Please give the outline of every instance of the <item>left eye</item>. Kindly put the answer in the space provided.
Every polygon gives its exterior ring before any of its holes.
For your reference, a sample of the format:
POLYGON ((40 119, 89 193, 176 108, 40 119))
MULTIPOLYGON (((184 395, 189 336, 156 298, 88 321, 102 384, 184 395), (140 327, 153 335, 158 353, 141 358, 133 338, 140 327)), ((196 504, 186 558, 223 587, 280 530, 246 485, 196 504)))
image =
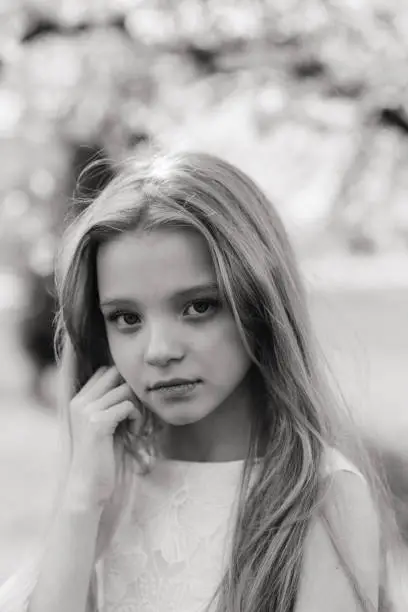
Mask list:
POLYGON ((203 315, 208 314, 209 311, 213 311, 217 306, 217 302, 210 300, 196 300, 189 305, 186 310, 188 314, 197 315, 203 315), (190 310, 194 308, 195 312, 190 310))

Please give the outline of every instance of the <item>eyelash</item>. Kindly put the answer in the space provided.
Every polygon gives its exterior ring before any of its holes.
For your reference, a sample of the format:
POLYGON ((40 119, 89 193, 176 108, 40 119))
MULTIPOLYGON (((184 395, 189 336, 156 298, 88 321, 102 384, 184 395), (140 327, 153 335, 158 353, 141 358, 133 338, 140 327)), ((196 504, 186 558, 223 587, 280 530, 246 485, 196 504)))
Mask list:
MULTIPOLYGON (((184 311, 188 308, 193 305, 203 303, 208 304, 210 307, 209 312, 208 310, 204 313, 199 313, 195 316, 192 316, 192 319, 203 319, 208 317, 218 311, 221 305, 220 301, 216 299, 212 298, 202 298, 193 300, 186 305, 184 311)), ((117 323, 119 318, 130 314, 133 316, 136 316, 134 314, 124 310, 118 310, 114 311, 107 316, 107 321, 111 323, 117 323)), ((129 324, 128 327, 132 327, 138 325, 138 322, 133 324, 129 324)))

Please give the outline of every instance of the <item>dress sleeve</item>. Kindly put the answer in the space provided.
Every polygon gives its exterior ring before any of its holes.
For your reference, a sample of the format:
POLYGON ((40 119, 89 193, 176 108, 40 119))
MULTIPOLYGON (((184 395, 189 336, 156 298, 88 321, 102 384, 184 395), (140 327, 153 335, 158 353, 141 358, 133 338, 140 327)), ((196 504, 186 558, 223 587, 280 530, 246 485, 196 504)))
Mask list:
POLYGON ((353 463, 335 448, 330 447, 325 450, 322 462, 321 471, 323 478, 330 476, 339 471, 344 471, 353 473, 360 477, 365 483, 366 481, 364 476, 353 463))

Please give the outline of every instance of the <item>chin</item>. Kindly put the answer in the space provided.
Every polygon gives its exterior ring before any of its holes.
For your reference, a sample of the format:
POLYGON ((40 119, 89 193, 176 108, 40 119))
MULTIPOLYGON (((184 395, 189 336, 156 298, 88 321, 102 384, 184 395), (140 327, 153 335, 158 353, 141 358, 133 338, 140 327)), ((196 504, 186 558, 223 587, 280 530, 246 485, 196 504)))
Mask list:
POLYGON ((193 415, 171 415, 171 417, 167 416, 167 419, 161 414, 161 419, 166 423, 173 426, 183 426, 190 425, 197 422, 201 420, 202 417, 197 417, 193 415))
POLYGON ((205 418, 209 414, 207 413, 202 414, 192 411, 181 411, 173 410, 175 411, 165 410, 153 410, 161 420, 165 423, 172 426, 184 426, 191 425, 197 423, 205 418))

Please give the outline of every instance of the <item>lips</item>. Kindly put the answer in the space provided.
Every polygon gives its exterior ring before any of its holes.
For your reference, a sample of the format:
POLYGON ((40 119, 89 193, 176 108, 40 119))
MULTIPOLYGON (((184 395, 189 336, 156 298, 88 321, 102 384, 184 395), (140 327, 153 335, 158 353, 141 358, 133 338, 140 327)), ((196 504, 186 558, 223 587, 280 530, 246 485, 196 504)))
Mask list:
POLYGON ((199 379, 188 379, 176 378, 174 379, 159 381, 151 386, 148 387, 148 391, 152 391, 162 389, 171 388, 175 388, 184 386, 188 385, 192 385, 196 383, 201 382, 199 379))

